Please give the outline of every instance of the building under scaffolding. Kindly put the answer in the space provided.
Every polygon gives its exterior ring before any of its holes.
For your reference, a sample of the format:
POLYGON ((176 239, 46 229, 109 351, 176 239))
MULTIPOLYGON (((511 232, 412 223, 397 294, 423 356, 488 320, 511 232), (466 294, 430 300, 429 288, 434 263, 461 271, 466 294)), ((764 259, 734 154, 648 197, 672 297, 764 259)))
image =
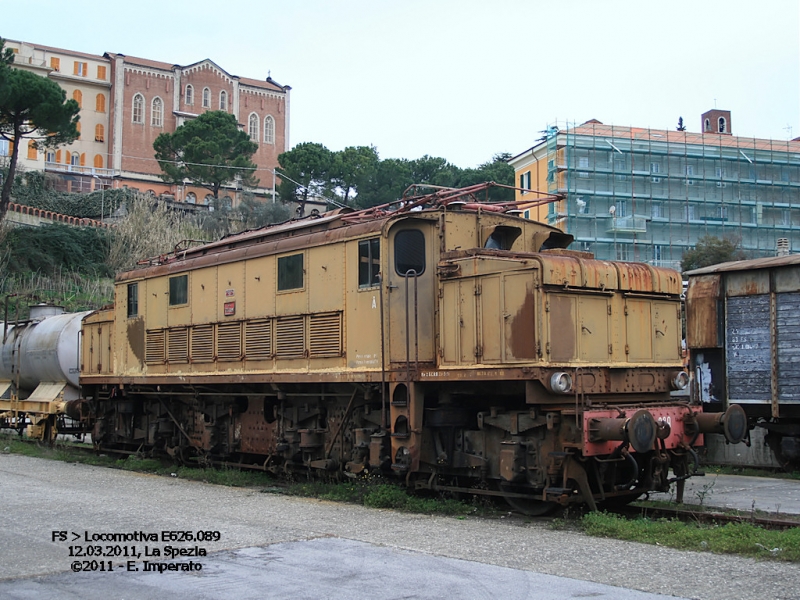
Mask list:
MULTIPOLYGON (((597 258, 639 261, 680 269, 681 256, 706 234, 736 241, 750 258, 775 255, 779 246, 800 252, 800 140, 786 141, 737 137, 730 135, 730 111, 713 110, 701 116, 703 133, 609 126, 593 120, 563 129, 551 126, 537 145, 511 159, 520 189, 564 194, 565 200, 525 210, 526 216, 553 224, 576 237, 572 248, 593 252, 597 258)), ((536 199, 535 192, 517 191, 517 200, 536 199)))

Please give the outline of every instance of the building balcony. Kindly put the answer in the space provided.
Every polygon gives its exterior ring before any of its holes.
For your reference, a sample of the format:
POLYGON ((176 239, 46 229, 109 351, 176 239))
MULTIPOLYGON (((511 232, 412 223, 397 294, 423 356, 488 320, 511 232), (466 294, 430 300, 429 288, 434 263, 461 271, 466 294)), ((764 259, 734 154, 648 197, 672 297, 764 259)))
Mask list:
POLYGON ((113 169, 101 168, 86 166, 75 165, 52 162, 45 162, 45 170, 49 172, 66 173, 89 176, 90 177, 114 177, 115 174, 113 169))
POLYGON ((635 216, 617 217, 615 216, 611 218, 607 232, 626 233, 645 233, 647 230, 647 217, 633 215, 635 216))

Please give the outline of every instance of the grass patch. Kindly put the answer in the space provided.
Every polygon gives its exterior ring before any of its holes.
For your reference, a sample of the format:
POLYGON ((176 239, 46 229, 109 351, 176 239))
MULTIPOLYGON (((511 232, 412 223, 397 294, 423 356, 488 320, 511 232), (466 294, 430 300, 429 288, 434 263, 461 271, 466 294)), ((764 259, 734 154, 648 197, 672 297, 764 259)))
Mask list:
POLYGON ((475 505, 451 498, 441 497, 427 497, 411 494, 403 487, 393 483, 372 479, 361 479, 336 483, 318 482, 306 482, 292 484, 283 492, 287 495, 317 498, 337 502, 346 502, 358 504, 373 508, 385 508, 415 513, 460 516, 475 514, 480 509, 475 505))
POLYGON ((800 480, 800 471, 791 471, 789 472, 777 469, 742 467, 723 465, 704 465, 701 470, 708 474, 736 475, 741 476, 760 477, 764 477, 795 480, 800 480))
POLYGON ((781 531, 769 530, 747 523, 729 523, 722 525, 705 525, 669 519, 628 519, 607 513, 595 512, 584 515, 579 521, 580 527, 587 535, 625 540, 664 546, 684 550, 705 551, 723 554, 731 554, 795 562, 800 561, 800 527, 781 531))

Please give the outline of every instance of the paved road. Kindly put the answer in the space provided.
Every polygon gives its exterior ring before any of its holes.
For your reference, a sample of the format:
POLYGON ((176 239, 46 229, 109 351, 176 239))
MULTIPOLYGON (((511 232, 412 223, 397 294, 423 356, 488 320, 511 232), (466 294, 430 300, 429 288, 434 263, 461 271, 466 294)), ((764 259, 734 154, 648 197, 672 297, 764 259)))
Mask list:
MULTIPOLYGON (((587 537, 574 531, 554 531, 545 523, 513 518, 494 519, 431 517, 262 493, 256 490, 228 488, 181 480, 11 455, 0 455, 0 505, 4 519, 0 534, 0 597, 5 598, 193 598, 445 598, 553 598, 586 597, 613 598, 656 598, 660 595, 702 599, 797 598, 800 587, 800 565, 679 551, 656 546, 587 537), (173 559, 177 563, 199 562, 204 568, 198 572, 146 572, 143 556, 128 569, 125 557, 111 559, 115 573, 71 573, 70 545, 90 546, 85 535, 164 531, 168 530, 221 531, 221 541, 197 543, 210 554, 206 557, 173 559), (61 542, 55 533, 65 530, 68 540, 61 542), (81 538, 71 543, 73 531, 81 538)), ((166 549, 168 542, 100 542, 99 546, 133 546, 166 549)))

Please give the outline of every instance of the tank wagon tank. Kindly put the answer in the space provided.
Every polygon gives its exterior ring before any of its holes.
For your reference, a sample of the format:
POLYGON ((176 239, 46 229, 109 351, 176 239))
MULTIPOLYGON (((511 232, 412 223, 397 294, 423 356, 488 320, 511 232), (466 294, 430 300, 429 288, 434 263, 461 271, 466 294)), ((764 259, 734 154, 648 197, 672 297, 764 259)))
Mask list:
POLYGON ((79 340, 82 320, 90 311, 66 314, 61 307, 38 305, 30 308, 30 318, 22 323, 3 323, 0 341, 0 427, 22 430, 27 427, 29 435, 42 439, 52 439, 57 432, 56 421, 61 418, 61 430, 68 430, 64 417, 68 404, 79 399, 79 340))
POLYGON ((708 412, 723 411, 732 406, 740 405, 747 416, 750 428, 760 426, 766 430, 765 441, 781 464, 797 468, 800 464, 800 255, 790 255, 725 263, 687 272, 689 283, 686 298, 687 347, 690 353, 691 395, 708 412))
POLYGON ((562 504, 628 502, 647 490, 664 490, 696 469, 694 445, 701 444, 703 432, 725 432, 734 443, 744 428, 737 411, 705 416, 698 407, 671 399, 670 391, 687 383, 681 357, 680 276, 675 271, 638 264, 594 260, 590 254, 566 250, 573 237, 557 229, 507 213, 515 205, 482 204, 475 199, 484 186, 407 198, 400 204, 356 212, 339 211, 230 236, 218 242, 180 250, 117 276, 115 306, 84 317, 81 368, 82 391, 97 415, 92 438, 101 448, 163 451, 179 458, 333 477, 379 471, 396 476, 412 488, 501 496, 532 515, 562 504))

